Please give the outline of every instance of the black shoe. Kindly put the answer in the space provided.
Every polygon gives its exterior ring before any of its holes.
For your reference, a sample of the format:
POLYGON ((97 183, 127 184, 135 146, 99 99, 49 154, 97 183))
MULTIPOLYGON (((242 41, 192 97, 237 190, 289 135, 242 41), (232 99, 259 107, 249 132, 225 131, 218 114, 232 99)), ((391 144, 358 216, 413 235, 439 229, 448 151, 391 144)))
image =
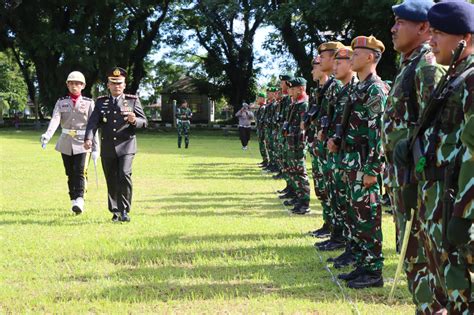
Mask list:
POLYGON ((120 220, 120 214, 117 212, 113 212, 113 214, 112 221, 115 222, 119 222, 120 220))
POLYGON ((351 265, 355 263, 355 257, 351 254, 349 255, 348 255, 342 259, 335 260, 334 263, 334 268, 339 269, 351 265))
POLYGON ((120 221, 123 222, 130 222, 130 217, 126 211, 122 211, 120 218, 120 221))
POLYGON ((299 215, 303 215, 307 214, 311 212, 311 209, 307 206, 302 206, 296 209, 295 208, 290 211, 294 214, 299 215))
POLYGON ((188 149, 189 145, 189 143, 185 143, 185 149, 188 149))
POLYGON ((332 251, 340 249, 345 248, 345 243, 343 242, 338 241, 334 240, 330 240, 328 243, 323 246, 319 247, 319 250, 322 251, 332 251))
POLYGON ((360 274, 357 278, 353 279, 347 283, 348 287, 354 289, 361 289, 373 287, 383 287, 384 283, 382 273, 381 271, 365 271, 364 273, 360 274))
POLYGON ((284 201, 283 205, 284 204, 286 206, 293 206, 299 201, 295 198, 292 199, 284 201))
POLYGON ((276 192, 280 194, 285 194, 289 192, 290 190, 290 189, 288 186, 284 188, 285 189, 279 190, 276 192))
POLYGON ((288 192, 284 194, 279 196, 279 199, 292 199, 296 197, 296 194, 294 192, 288 191, 288 192))
POLYGON ((361 275, 366 272, 363 268, 358 267, 352 271, 348 273, 343 273, 338 275, 337 278, 341 280, 348 281, 349 281, 353 280, 357 278, 361 275))
POLYGON ((324 240, 326 241, 318 242, 314 243, 314 248, 315 246, 318 250, 319 248, 319 247, 323 246, 330 242, 330 240, 324 240))
POLYGON ((319 238, 325 238, 330 236, 330 232, 329 227, 327 224, 324 224, 321 228, 313 232, 314 237, 319 238))

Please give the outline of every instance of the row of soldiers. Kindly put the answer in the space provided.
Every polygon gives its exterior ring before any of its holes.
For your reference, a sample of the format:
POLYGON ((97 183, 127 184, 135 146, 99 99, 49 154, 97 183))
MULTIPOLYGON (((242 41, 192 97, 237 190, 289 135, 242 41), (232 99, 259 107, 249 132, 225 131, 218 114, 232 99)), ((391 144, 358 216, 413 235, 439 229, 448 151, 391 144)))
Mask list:
POLYGON ((345 248, 344 252, 336 258, 330 258, 336 268, 353 265, 352 272, 339 274, 338 278, 347 281, 348 287, 357 289, 383 286, 382 270, 383 266, 379 176, 383 175, 392 202, 397 233, 397 248, 407 248, 404 258, 404 268, 417 313, 474 314, 471 292, 473 270, 474 210, 474 117, 474 5, 464 1, 441 2, 436 4, 429 0, 407 0, 393 7, 395 22, 391 30, 394 49, 400 53, 400 66, 391 87, 378 76, 376 69, 385 49, 384 44, 373 36, 357 36, 348 48, 339 42, 328 42, 318 46, 318 55, 312 63, 312 75, 317 87, 306 95, 306 79, 285 74, 280 76, 280 88, 269 87, 266 101, 264 93, 258 96, 257 127, 263 167, 269 172, 276 172, 274 178, 283 178, 287 183, 280 196, 296 215, 309 213, 310 187, 306 166, 306 152, 310 153, 315 193, 322 205, 324 225, 320 229, 310 232, 312 236, 329 239, 315 244, 318 250, 327 251, 345 248))

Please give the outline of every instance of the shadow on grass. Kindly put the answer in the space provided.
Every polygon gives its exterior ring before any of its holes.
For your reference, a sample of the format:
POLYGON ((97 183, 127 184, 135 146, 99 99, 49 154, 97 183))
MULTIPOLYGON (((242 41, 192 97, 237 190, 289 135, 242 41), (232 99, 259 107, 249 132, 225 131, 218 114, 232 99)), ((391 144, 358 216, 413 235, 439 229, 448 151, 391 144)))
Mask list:
POLYGON ((249 180, 264 179, 265 175, 261 171, 254 163, 248 163, 244 164, 240 163, 197 163, 193 164, 190 164, 187 170, 184 175, 186 179, 200 179, 204 178, 209 179, 226 179, 245 180, 249 180))

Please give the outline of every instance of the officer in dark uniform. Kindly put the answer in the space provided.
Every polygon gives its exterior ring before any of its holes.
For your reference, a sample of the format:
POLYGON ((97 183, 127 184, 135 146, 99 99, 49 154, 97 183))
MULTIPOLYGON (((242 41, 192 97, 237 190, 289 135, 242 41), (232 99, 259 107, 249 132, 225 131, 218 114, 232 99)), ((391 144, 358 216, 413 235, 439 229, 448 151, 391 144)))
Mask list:
POLYGON ((126 85, 125 81, 127 74, 123 68, 115 67, 109 73, 107 86, 111 95, 98 97, 96 105, 87 125, 86 134, 84 140, 84 146, 87 150, 92 144, 92 139, 98 128, 101 128, 101 156, 103 170, 107 181, 108 199, 108 208, 113 214, 112 221, 130 222, 130 218, 128 214, 131 209, 132 193, 132 183, 131 176, 133 159, 137 148, 135 132, 136 128, 146 128, 148 123, 138 97, 135 95, 123 94, 126 85))

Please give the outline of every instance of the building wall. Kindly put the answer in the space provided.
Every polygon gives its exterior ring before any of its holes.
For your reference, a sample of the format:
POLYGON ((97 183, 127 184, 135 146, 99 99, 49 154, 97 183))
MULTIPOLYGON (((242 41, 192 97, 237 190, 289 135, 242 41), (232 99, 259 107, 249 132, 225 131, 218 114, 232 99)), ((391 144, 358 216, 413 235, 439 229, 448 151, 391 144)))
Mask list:
POLYGON ((163 122, 168 123, 173 123, 174 118, 173 115, 173 100, 177 100, 177 107, 179 104, 183 99, 186 99, 190 108, 192 108, 193 116, 192 123, 208 123, 209 117, 209 99, 206 95, 190 94, 162 94, 162 104, 161 117, 163 122))

